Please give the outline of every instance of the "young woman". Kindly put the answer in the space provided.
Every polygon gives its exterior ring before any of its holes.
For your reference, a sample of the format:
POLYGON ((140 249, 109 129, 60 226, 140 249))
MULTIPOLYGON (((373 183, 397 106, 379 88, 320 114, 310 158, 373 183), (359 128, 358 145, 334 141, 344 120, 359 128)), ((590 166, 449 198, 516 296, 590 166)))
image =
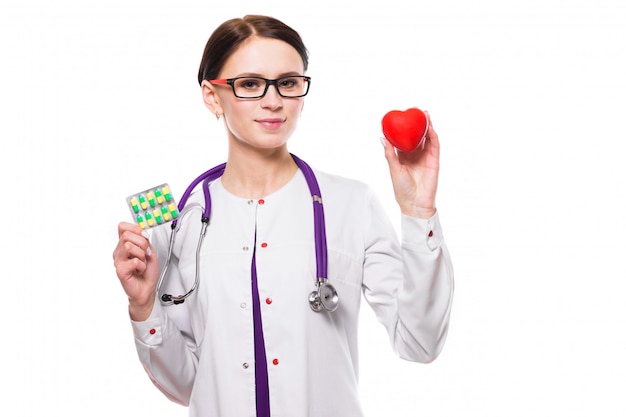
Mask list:
POLYGON ((248 16, 223 22, 208 40, 199 70, 199 80, 205 105, 218 119, 223 118, 229 145, 227 165, 216 170, 217 174, 189 198, 170 254, 171 227, 155 228, 150 242, 136 224, 119 223, 119 242, 113 254, 117 274, 129 301, 129 309, 139 357, 153 383, 170 399, 190 407, 190 416, 304 416, 317 417, 362 415, 357 389, 358 369, 357 329, 361 294, 387 330, 394 350, 405 360, 432 362, 442 349, 447 332, 453 289, 453 274, 435 206, 439 164, 439 141, 431 123, 424 147, 411 153, 397 152, 388 142, 384 143, 395 194, 402 213, 402 244, 372 190, 362 183, 310 169, 306 163, 288 152, 287 142, 297 125, 311 80, 306 76, 308 53, 298 33, 280 21, 266 16, 248 16), (210 222, 205 218, 205 188, 210 192, 210 222), (162 290, 158 290, 161 270, 168 269, 162 290), (184 301, 165 294, 184 294, 195 289, 184 301))

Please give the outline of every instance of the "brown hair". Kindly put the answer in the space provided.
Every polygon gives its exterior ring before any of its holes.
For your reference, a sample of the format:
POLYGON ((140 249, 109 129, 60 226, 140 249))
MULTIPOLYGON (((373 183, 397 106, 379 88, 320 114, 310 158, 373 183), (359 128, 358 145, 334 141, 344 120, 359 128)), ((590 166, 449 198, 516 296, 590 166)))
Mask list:
POLYGON ((308 67, 308 52, 299 34, 293 29, 279 20, 272 17, 259 15, 248 15, 242 18, 231 19, 221 24, 210 37, 205 47, 198 74, 198 81, 201 85, 203 80, 211 80, 217 77, 228 57, 247 39, 253 36, 257 36, 281 40, 292 46, 300 55, 303 61, 305 72, 308 67))

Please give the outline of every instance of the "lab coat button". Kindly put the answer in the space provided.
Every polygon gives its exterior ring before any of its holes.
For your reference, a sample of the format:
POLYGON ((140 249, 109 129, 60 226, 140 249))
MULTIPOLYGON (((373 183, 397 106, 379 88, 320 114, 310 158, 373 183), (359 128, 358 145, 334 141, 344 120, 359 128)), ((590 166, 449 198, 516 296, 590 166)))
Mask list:
POLYGON ((263 205, 264 204, 264 200, 262 199, 261 198, 258 202, 259 205, 263 205))
POLYGON ((149 330, 149 332, 152 336, 153 335, 156 333, 156 329, 153 328, 149 330))
POLYGON ((428 235, 428 237, 432 237, 433 235, 433 231, 431 230, 428 235))
POLYGON ((244 362, 242 366, 243 366, 244 369, 248 369, 249 368, 249 364, 245 362, 244 362))
POLYGON ((241 249, 244 251, 248 251, 249 248, 246 246, 245 246, 241 249))
POLYGON ((271 303, 272 305, 272 300, 271 298, 267 298, 266 300, 266 304, 270 305, 271 303))
POLYGON ((263 242, 261 245, 262 248, 265 248, 269 245, 265 242, 263 242))
POLYGON ((243 309, 247 308, 245 307, 247 306, 245 302, 242 302, 240 305, 241 308, 243 309))
POLYGON ((252 200, 248 200, 248 205, 250 205, 254 204, 254 201, 252 200))
POLYGON ((274 365, 278 365, 279 363, 279 361, 276 357, 275 360, 274 358, 272 362, 273 364, 274 365))

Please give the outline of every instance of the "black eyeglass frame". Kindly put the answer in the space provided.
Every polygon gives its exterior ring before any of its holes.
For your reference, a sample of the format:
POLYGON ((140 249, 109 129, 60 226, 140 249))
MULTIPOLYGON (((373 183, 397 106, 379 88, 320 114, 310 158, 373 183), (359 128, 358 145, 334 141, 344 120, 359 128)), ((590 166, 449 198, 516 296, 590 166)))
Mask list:
POLYGON ((274 85, 278 94, 282 97, 287 98, 298 98, 306 96, 309 92, 311 81, 311 77, 302 75, 288 75, 290 76, 285 76, 275 79, 271 79, 255 76, 246 76, 222 79, 209 80, 209 83, 221 85, 230 85, 235 97, 242 99, 249 99, 251 100, 263 98, 266 94, 271 84, 274 85), (235 91, 235 81, 239 79, 256 79, 265 81, 265 89, 261 95, 253 97, 243 97, 238 95, 235 91), (302 78, 306 80, 306 90, 303 94, 296 96, 287 96, 282 94, 278 86, 278 82, 285 79, 289 79, 291 78, 302 78))

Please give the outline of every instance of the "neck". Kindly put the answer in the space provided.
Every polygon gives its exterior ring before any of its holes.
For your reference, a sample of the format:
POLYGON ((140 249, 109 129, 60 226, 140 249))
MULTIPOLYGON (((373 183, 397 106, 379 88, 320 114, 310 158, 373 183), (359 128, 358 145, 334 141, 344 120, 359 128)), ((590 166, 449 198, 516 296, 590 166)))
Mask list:
POLYGON ((231 193, 240 197, 257 199, 268 195, 280 189, 290 181, 299 169, 285 146, 281 148, 263 151, 255 150, 241 152, 240 148, 237 152, 230 149, 226 168, 221 180, 224 187, 231 193))

